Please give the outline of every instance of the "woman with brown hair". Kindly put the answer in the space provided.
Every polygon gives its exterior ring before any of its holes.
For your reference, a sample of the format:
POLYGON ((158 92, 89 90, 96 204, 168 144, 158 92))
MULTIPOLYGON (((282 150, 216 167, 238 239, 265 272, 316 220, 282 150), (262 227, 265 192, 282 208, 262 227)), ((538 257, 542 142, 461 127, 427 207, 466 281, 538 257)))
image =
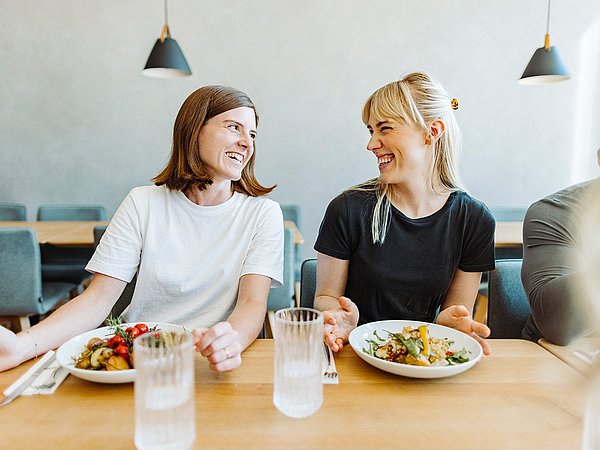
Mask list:
POLYGON ((194 330, 196 349, 207 357, 214 371, 228 371, 241 365, 241 353, 259 334, 266 313, 266 301, 271 284, 279 285, 282 278, 283 252, 283 219, 278 203, 263 197, 274 189, 261 186, 254 176, 255 141, 258 116, 250 98, 242 92, 221 85, 199 88, 184 101, 174 124, 172 152, 167 167, 153 180, 155 185, 134 188, 118 208, 86 269, 95 274, 90 286, 81 294, 25 333, 14 334, 0 327, 0 370, 7 369, 48 350, 57 347, 70 338, 100 325, 126 285, 137 272, 136 289, 123 318, 128 322, 155 321, 175 323, 194 330))

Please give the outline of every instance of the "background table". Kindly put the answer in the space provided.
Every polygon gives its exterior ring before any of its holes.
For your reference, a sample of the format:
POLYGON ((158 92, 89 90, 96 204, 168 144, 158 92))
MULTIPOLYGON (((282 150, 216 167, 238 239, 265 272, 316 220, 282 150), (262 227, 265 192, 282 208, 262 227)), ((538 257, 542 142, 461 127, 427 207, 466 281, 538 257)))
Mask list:
POLYGON ((49 244, 57 246, 86 246, 93 247, 94 243, 94 238, 93 231, 95 226, 102 225, 108 225, 108 221, 28 221, 1 221, 0 227, 26 227, 34 229, 40 244, 49 244))
MULTIPOLYGON (((257 340, 243 355, 243 366, 229 374, 210 373, 205 360, 198 357, 196 364, 196 415, 197 433, 196 448, 309 448, 313 449, 390 448, 545 448, 578 449, 581 445, 582 420, 586 381, 579 373, 535 343, 519 340, 490 340, 493 354, 465 373, 453 377, 433 380, 409 379, 383 372, 360 360, 348 346, 336 357, 340 380, 340 385, 324 385, 324 404, 316 414, 305 419, 291 419, 278 412, 272 403, 273 361, 273 340, 257 340)), ((105 385, 88 382, 69 376, 53 396, 20 397, 7 406, 0 408, 0 448, 133 448, 134 420, 133 385, 105 385)), ((0 374, 0 387, 4 389, 28 368, 24 365, 0 374)))
POLYGON ((496 247, 506 248, 513 247, 520 247, 523 243, 523 238, 522 234, 523 222, 496 222, 495 241, 496 247))

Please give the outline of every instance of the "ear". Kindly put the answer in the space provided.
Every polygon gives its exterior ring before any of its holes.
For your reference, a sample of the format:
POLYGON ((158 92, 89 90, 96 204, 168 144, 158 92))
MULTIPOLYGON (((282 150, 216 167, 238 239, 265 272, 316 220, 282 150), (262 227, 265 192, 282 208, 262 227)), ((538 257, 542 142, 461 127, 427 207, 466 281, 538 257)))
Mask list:
POLYGON ((429 132, 434 142, 436 141, 441 137, 445 130, 445 124, 441 119, 437 119, 433 121, 429 127, 429 132))

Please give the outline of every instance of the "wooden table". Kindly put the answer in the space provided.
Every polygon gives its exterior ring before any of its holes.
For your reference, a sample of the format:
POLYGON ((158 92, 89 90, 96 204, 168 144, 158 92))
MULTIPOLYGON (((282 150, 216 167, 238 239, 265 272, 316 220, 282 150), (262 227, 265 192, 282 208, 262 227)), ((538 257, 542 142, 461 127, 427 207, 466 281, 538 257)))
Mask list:
MULTIPOLYGON (((547 448, 580 449, 581 440, 586 378, 535 343, 521 340, 491 340, 492 354, 467 372, 450 378, 427 380, 404 378, 378 370, 358 358, 349 346, 336 356, 340 385, 324 385, 324 404, 317 413, 305 419, 291 419, 278 412, 272 403, 273 377, 273 340, 257 340, 243 355, 243 367, 226 374, 213 374, 199 356, 196 362, 196 399, 197 448, 267 449, 272 448, 346 449, 363 448, 547 448)), ((22 449, 95 448, 133 448, 134 424, 133 384, 107 385, 91 383, 69 376, 52 396, 20 397, 0 410, 0 448, 22 449)), ((0 391, 6 387, 28 368, 30 363, 0 374, 0 391)))
POLYGON ((496 222, 495 241, 496 247, 521 247, 523 244, 523 238, 522 234, 523 222, 496 222))
MULTIPOLYGON (((33 228, 36 232, 40 244, 49 244, 61 246, 93 246, 94 242, 93 230, 95 226, 102 225, 108 225, 109 221, 102 221, 98 222, 94 221, 0 221, 0 227, 26 227, 33 228)), ((294 229, 294 244, 299 245, 304 243, 303 237, 293 221, 285 221, 283 226, 294 229)))
MULTIPOLYGON (((581 351, 591 355, 594 352, 600 352, 600 331, 588 336, 580 339, 567 346, 560 346, 552 343, 544 338, 541 339, 537 342, 544 348, 569 365, 583 374, 586 375, 590 374, 592 369, 591 365, 587 363, 579 356, 577 356, 577 351, 581 351)), ((600 356, 597 357, 600 361, 600 356)))
POLYGON ((93 247, 94 243, 94 239, 93 230, 95 226, 102 225, 108 225, 108 221, 1 221, 0 227, 26 227, 34 229, 40 244, 49 244, 59 246, 86 246, 93 247))

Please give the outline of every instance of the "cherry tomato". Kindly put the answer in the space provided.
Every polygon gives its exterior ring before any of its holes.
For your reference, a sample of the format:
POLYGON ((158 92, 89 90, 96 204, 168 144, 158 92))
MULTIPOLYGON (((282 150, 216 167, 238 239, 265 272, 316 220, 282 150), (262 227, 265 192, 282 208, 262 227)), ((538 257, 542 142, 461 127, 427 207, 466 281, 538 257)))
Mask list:
POLYGON ((140 334, 144 334, 148 332, 149 329, 147 325, 143 323, 140 323, 135 325, 135 327, 139 330, 140 334))
POLYGON ((134 339, 141 334, 139 329, 135 327, 128 327, 126 330, 126 331, 131 338, 134 339))
POLYGON ((108 340, 107 346, 113 349, 114 349, 119 345, 125 344, 126 342, 124 337, 118 334, 117 334, 108 340))
POLYGON ((128 348, 126 344, 120 344, 114 349, 114 353, 118 356, 120 356, 126 359, 130 358, 129 357, 129 352, 128 348))

